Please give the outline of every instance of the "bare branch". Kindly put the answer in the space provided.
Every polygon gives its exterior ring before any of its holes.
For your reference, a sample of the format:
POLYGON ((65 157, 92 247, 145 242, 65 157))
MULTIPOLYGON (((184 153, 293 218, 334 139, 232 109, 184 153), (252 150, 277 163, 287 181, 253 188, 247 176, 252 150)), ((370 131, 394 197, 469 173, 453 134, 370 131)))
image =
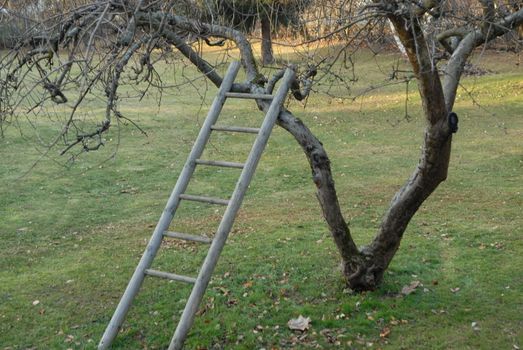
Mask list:
POLYGON ((444 31, 438 34, 436 38, 440 44, 444 47, 449 54, 452 54, 463 38, 465 36, 470 32, 470 29, 463 27, 458 28, 452 28, 444 31))
POLYGON ((454 104, 458 87, 462 72, 469 57, 475 48, 488 42, 514 29, 523 24, 523 8, 492 24, 489 31, 486 33, 481 29, 472 30, 464 36, 449 60, 445 70, 444 83, 443 83, 445 94, 446 106, 448 110, 451 110, 454 104))

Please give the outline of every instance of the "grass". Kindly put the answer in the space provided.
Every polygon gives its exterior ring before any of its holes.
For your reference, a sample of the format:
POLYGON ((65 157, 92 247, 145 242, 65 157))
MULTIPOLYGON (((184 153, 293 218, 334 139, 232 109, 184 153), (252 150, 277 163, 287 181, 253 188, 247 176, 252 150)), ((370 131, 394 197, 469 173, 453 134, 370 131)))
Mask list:
MULTIPOLYGON (((297 144, 281 129, 274 130, 186 344, 189 349, 317 348, 456 349, 507 349, 523 345, 523 286, 522 195, 523 169, 522 72, 515 55, 487 53, 478 64, 494 71, 489 76, 465 78, 455 110, 460 115, 460 129, 454 140, 449 178, 423 206, 409 226, 402 245, 379 290, 359 295, 347 294, 338 267, 338 257, 316 201, 306 161, 297 144), (296 334, 287 328, 287 321, 301 314, 312 318, 310 331, 296 334), (408 296, 398 297, 401 288, 417 280, 424 285, 408 296), (480 330, 473 330, 470 323, 477 322, 480 330)), ((136 265, 186 157, 215 89, 209 89, 203 104, 193 90, 185 89, 172 96, 164 96, 160 111, 152 101, 139 103, 130 101, 122 107, 129 117, 136 117, 149 136, 145 137, 131 127, 121 128, 122 143, 115 159, 107 160, 116 145, 117 133, 109 134, 106 149, 82 156, 71 168, 62 168, 46 157, 26 176, 20 177, 40 155, 32 142, 10 128, 0 145, 0 349, 94 349, 136 265)), ((404 85, 371 91, 357 101, 311 96, 305 110, 295 103, 290 106, 324 142, 331 159, 342 207, 359 245, 370 240, 391 197, 416 165, 423 127, 416 95, 409 96, 410 122, 404 121, 404 85)), ((166 348, 188 294, 188 287, 155 279, 147 279, 113 347, 117 349, 166 348)), ((167 271, 194 274, 206 253, 203 246, 171 242, 163 248, 154 266, 167 271)), ((222 212, 211 206, 183 204, 171 228, 195 232, 213 232, 222 212)), ((237 171, 200 168, 191 184, 190 192, 224 197, 234 185, 237 171)), ((208 158, 241 161, 250 136, 218 136, 212 138, 208 158)), ((262 117, 253 104, 244 101, 228 105, 223 122, 254 126, 262 117)), ((377 73, 368 53, 361 53, 358 69, 365 74, 353 89, 356 94, 370 81, 383 81, 385 74, 377 73)), ((391 67, 397 59, 390 54, 375 58, 382 67, 391 67)))

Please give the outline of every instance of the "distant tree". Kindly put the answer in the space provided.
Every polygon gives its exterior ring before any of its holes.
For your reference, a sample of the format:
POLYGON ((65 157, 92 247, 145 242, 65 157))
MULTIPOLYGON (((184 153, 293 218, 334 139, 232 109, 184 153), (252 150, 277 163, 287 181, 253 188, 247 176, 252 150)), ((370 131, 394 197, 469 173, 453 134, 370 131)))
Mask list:
MULTIPOLYGON (((195 13, 190 1, 95 1, 47 18, 39 18, 38 25, 46 28, 47 37, 35 46, 29 46, 31 31, 20 45, 0 58, 0 127, 5 127, 15 122, 18 116, 39 118, 48 114, 54 122, 61 114, 54 113, 54 108, 61 105, 68 112, 62 120, 59 134, 47 147, 61 145, 63 153, 95 150, 103 145, 103 135, 116 124, 130 120, 119 110, 124 97, 119 88, 127 84, 134 86, 144 84, 146 89, 137 93, 138 98, 149 89, 166 89, 156 69, 156 62, 165 58, 173 65, 191 64, 217 87, 223 80, 216 69, 188 42, 196 38, 203 45, 218 39, 232 43, 238 48, 245 73, 245 81, 234 85, 233 90, 237 92, 271 93, 285 68, 265 77, 259 69, 248 37, 236 28, 233 18, 229 26, 201 21, 202 11, 195 13), (78 106, 87 105, 91 99, 104 100, 106 104, 102 119, 94 126, 81 116, 89 110, 78 106), (173 48, 187 59, 183 62, 172 53, 173 48), (112 35, 106 35, 103 28, 110 28, 112 35)), ((417 83, 426 125, 419 162, 408 180, 394 196, 384 214, 376 235, 369 245, 358 248, 353 239, 339 203, 328 156, 322 144, 306 125, 285 108, 281 111, 277 123, 292 135, 302 148, 309 162, 322 211, 340 255, 347 286, 357 291, 372 290, 379 286, 386 270, 398 249, 408 224, 421 205, 447 177, 453 133, 457 130, 457 118, 453 111, 457 90, 466 64, 476 48, 517 30, 523 23, 523 9, 519 6, 499 8, 506 0, 462 0, 458 1, 428 0, 413 2, 394 0, 376 1, 364 4, 351 18, 339 18, 330 32, 318 38, 324 41, 342 31, 354 33, 344 39, 338 52, 329 57, 306 57, 299 64, 289 65, 299 73, 292 86, 292 96, 299 101, 305 99, 311 91, 318 72, 329 72, 343 50, 363 36, 379 21, 390 21, 407 54, 408 60, 417 83)), ((258 100, 260 110, 268 109, 268 101, 258 100)))
POLYGON ((262 64, 269 64, 274 63, 273 47, 272 42, 272 33, 280 27, 295 26, 299 26, 299 17, 304 11, 311 0, 217 0, 215 11, 225 25, 229 25, 246 33, 252 33, 258 23, 260 24, 262 39, 261 46, 262 64))

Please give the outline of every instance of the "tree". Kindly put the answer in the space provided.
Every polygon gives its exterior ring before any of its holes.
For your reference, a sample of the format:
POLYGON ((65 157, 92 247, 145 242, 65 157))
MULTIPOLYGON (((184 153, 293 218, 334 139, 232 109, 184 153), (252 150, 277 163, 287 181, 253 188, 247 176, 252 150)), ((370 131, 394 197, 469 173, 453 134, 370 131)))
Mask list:
POLYGON ((266 65, 274 63, 272 43, 272 32, 280 26, 298 25, 300 13, 304 12, 305 8, 308 4, 310 0, 249 0, 245 1, 225 0, 220 0, 212 11, 217 13, 222 20, 224 24, 229 25, 246 33, 251 33, 255 28, 258 21, 260 24, 262 39, 261 46, 262 64, 266 65))
MULTIPOLYGON (((154 69, 157 59, 168 58, 173 47, 217 87, 223 79, 210 63, 187 42, 195 38, 212 45, 215 38, 236 44, 246 76, 245 82, 233 85, 233 90, 237 92, 270 93, 283 74, 283 69, 270 76, 264 76, 258 68, 251 44, 246 35, 232 27, 200 21, 188 2, 97 1, 78 7, 47 22, 45 39, 36 44, 28 37, 0 60, 1 123, 3 127, 16 117, 23 105, 33 112, 43 112, 70 101, 70 112, 64 120, 61 133, 50 146, 62 143, 64 153, 77 149, 84 151, 94 150, 103 145, 102 135, 117 122, 127 120, 117 107, 122 99, 118 88, 126 83, 142 82, 149 88, 162 88, 161 78, 154 69), (88 96, 93 95, 106 101, 104 118, 96 127, 89 129, 78 118, 80 105, 88 103, 88 96), (68 58, 56 54, 64 49, 68 58), (96 91, 104 91, 104 96, 98 96, 96 91)), ((395 0, 376 1, 366 4, 349 20, 341 18, 331 33, 321 39, 359 25, 355 35, 360 35, 376 21, 389 20, 405 50, 419 89, 426 126, 419 163, 403 187, 396 193, 384 215, 375 238, 369 245, 357 248, 339 204, 329 158, 321 142, 303 122, 286 109, 280 113, 277 123, 292 135, 301 147, 309 162, 320 206, 342 260, 343 272, 347 285, 355 291, 371 290, 378 287, 386 270, 398 249, 407 225, 422 204, 447 177, 453 133, 457 130, 457 117, 452 111, 456 97, 456 92, 467 61, 475 49, 515 30, 523 24, 523 8, 500 11, 500 3, 493 0, 469 0, 465 19, 457 19, 449 12, 458 8, 459 1, 426 0, 418 4, 395 0), (438 64, 442 57, 446 59, 446 66, 438 64)), ((292 96, 299 101, 305 99, 311 90, 318 71, 328 71, 340 54, 330 58, 293 67, 299 74, 292 86, 292 96)), ((269 107, 266 101, 258 100, 258 107, 264 111, 269 107)), ((342 48, 357 39, 348 36, 342 48)))

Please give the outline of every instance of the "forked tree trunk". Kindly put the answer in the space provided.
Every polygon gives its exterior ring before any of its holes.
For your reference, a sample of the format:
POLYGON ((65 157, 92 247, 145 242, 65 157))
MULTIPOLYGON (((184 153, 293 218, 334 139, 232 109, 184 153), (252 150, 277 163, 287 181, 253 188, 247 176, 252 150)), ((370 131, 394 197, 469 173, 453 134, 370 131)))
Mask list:
MULTIPOLYGON (((406 26, 401 19, 396 18, 392 21, 405 48, 417 77, 425 115, 428 125, 426 129, 422 153, 418 166, 405 185, 397 192, 384 216, 376 237, 369 246, 358 249, 352 237, 347 223, 344 218, 338 201, 329 159, 323 145, 301 121, 286 110, 281 112, 277 123, 290 133, 301 146, 309 162, 312 173, 312 178, 317 188, 317 195, 324 216, 341 257, 343 271, 348 287, 356 291, 375 290, 381 282, 384 273, 399 247, 401 239, 409 222, 425 199, 446 179, 451 147, 451 134, 447 122, 447 112, 442 87, 437 70, 432 69, 429 53, 422 49, 416 49, 416 45, 423 45, 424 41, 423 34, 420 28, 415 26, 414 30, 405 30, 406 26)), ((264 109, 268 108, 268 102, 261 102, 260 107, 264 109)))
POLYGON ((416 169, 407 182, 396 194, 382 220, 378 233, 370 245, 358 250, 351 236, 348 226, 341 213, 331 172, 329 159, 321 143, 312 134, 306 126, 287 112, 281 113, 278 123, 295 137, 307 156, 311 167, 313 180, 317 187, 317 195, 325 218, 342 259, 343 272, 348 286, 355 291, 373 290, 378 287, 382 280, 384 273, 399 247, 401 239, 411 219, 422 204, 446 177, 449 163, 451 144, 451 134, 447 121, 447 111, 442 87, 437 70, 433 68, 429 52, 419 47, 425 47, 423 33, 417 25, 407 25, 402 18, 391 18, 410 60, 417 78, 427 124, 421 158, 416 169))
POLYGON ((424 113, 427 123, 421 157, 417 167, 407 182, 394 196, 387 211, 384 216, 377 234, 372 243, 368 246, 361 249, 363 257, 363 264, 354 269, 350 264, 346 264, 344 272, 350 287, 357 290, 374 289, 379 285, 388 266, 399 247, 401 239, 410 221, 421 205, 447 176, 447 172, 449 164, 452 135, 447 122, 447 110, 442 86, 437 70, 434 66, 421 29, 415 21, 408 21, 401 17, 389 16, 404 47, 416 75, 424 113))
POLYGON ((261 16, 261 24, 262 38, 261 47, 262 61, 263 65, 266 65, 274 63, 274 58, 273 54, 272 41, 271 25, 270 20, 267 16, 261 16))
POLYGON ((343 271, 348 287, 356 291, 372 290, 377 288, 381 282, 384 273, 399 247, 402 236, 410 220, 424 201, 446 177, 450 153, 451 137, 445 123, 440 123, 427 127, 425 134, 425 141, 421 159, 416 170, 408 181, 398 192, 393 199, 388 210, 384 216, 379 230, 373 242, 368 246, 358 250, 351 236, 348 224, 344 219, 337 199, 334 181, 332 177, 329 158, 323 146, 301 121, 288 112, 282 112, 277 123, 291 133, 301 146, 308 159, 312 172, 312 177, 317 189, 317 195, 324 216, 341 257, 343 271))

